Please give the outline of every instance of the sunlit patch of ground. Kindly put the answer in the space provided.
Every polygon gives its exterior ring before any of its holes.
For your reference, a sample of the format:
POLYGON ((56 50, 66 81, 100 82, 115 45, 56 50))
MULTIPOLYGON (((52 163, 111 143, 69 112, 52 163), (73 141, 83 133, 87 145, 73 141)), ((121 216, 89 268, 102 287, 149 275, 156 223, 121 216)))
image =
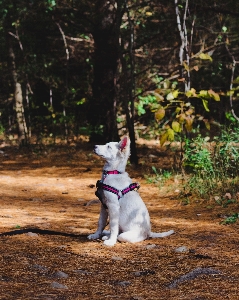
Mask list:
POLYGON ((187 206, 177 197, 181 182, 171 180, 164 184, 161 189, 152 184, 147 184, 143 177, 151 171, 152 164, 158 168, 171 164, 173 159, 157 149, 158 145, 152 145, 148 148, 144 147, 139 151, 142 164, 138 169, 128 165, 128 173, 141 183, 140 193, 150 212, 153 231, 175 230, 175 235, 162 239, 152 239, 136 244, 125 244, 119 243, 110 248, 103 246, 102 241, 87 241, 87 235, 96 229, 100 205, 95 196, 95 182, 99 179, 103 162, 92 154, 90 147, 82 144, 75 147, 46 147, 32 150, 8 148, 3 148, 4 153, 1 157, 0 174, 1 187, 0 192, 0 240, 1 261, 0 282, 0 299, 139 299, 224 299, 238 299, 239 266, 238 259, 239 242, 238 223, 227 226, 219 224, 223 217, 238 210, 238 204, 224 208, 207 202, 193 201, 187 206), (179 282, 174 288, 170 288, 170 284, 197 268, 214 269, 216 274, 204 274, 179 282))

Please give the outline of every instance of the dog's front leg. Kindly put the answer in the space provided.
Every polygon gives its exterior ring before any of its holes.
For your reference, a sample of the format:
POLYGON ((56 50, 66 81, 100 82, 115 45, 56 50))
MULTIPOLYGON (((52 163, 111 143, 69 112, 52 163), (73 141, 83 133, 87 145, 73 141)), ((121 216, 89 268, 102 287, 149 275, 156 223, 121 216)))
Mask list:
POLYGON ((91 234, 87 237, 92 240, 100 238, 102 235, 102 233, 105 227, 107 222, 108 214, 107 210, 102 206, 104 205, 101 205, 100 215, 99 218, 97 231, 93 234, 91 234))
POLYGON ((119 213, 120 207, 118 201, 115 203, 111 203, 109 206, 108 204, 109 221, 110 231, 110 235, 108 239, 104 241, 104 244, 108 246, 112 246, 116 243, 119 232, 119 213))

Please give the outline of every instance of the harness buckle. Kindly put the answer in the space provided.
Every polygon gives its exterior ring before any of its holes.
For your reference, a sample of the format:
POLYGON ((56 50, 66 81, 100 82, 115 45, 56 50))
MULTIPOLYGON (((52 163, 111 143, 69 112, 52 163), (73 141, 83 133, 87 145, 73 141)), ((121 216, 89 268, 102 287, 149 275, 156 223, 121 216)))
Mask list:
POLYGON ((102 180, 97 180, 96 184, 96 188, 101 188, 103 183, 102 180))
POLYGON ((124 195, 122 192, 123 192, 123 190, 119 190, 118 193, 118 199, 122 198, 124 195))
POLYGON ((140 188, 140 184, 138 183, 131 183, 129 186, 132 191, 136 191, 140 188))

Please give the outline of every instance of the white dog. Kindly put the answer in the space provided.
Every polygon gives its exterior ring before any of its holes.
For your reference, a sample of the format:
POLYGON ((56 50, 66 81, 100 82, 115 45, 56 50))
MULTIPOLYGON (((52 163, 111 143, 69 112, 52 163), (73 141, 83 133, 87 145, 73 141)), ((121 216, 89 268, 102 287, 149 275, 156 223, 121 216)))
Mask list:
POLYGON ((87 239, 97 239, 102 237, 105 245, 112 246, 116 243, 117 239, 123 242, 130 242, 132 243, 139 242, 151 237, 164 237, 173 234, 173 230, 161 233, 155 233, 151 232, 150 217, 147 209, 143 201, 136 190, 140 186, 136 183, 132 183, 132 181, 125 171, 128 158, 130 154, 130 141, 128 137, 124 137, 120 142, 111 142, 104 145, 96 145, 94 149, 95 153, 105 159, 105 163, 101 179, 97 183, 97 189, 96 194, 102 202, 97 231, 93 234, 89 235, 87 239), (109 220, 110 232, 104 231, 107 221, 109 215, 109 220))

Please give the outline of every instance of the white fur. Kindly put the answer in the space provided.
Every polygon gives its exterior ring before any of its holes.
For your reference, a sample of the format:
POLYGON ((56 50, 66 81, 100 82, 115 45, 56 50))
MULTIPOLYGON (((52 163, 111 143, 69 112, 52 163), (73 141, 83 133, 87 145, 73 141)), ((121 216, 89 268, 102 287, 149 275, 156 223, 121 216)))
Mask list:
MULTIPOLYGON (((161 233, 155 233, 151 232, 150 217, 147 209, 143 201, 137 191, 131 191, 118 200, 118 196, 106 190, 100 190, 103 201, 107 206, 108 210, 101 205, 101 208, 97 231, 93 234, 89 235, 87 239, 97 239, 102 237, 105 245, 112 246, 116 243, 117 239, 122 242, 129 242, 133 243, 142 241, 150 237, 164 237, 173 234, 173 230, 161 233), (109 219, 110 232, 103 231, 107 223, 108 215, 109 219)), ((126 137, 119 142, 111 142, 104 145, 99 145, 95 146, 94 152, 106 160, 103 170, 107 171, 118 170, 122 174, 111 174, 106 176, 104 183, 113 187, 119 190, 121 190, 129 186, 132 182, 125 169, 130 152, 130 139, 126 137)), ((101 178, 103 181, 103 173, 101 178)))

